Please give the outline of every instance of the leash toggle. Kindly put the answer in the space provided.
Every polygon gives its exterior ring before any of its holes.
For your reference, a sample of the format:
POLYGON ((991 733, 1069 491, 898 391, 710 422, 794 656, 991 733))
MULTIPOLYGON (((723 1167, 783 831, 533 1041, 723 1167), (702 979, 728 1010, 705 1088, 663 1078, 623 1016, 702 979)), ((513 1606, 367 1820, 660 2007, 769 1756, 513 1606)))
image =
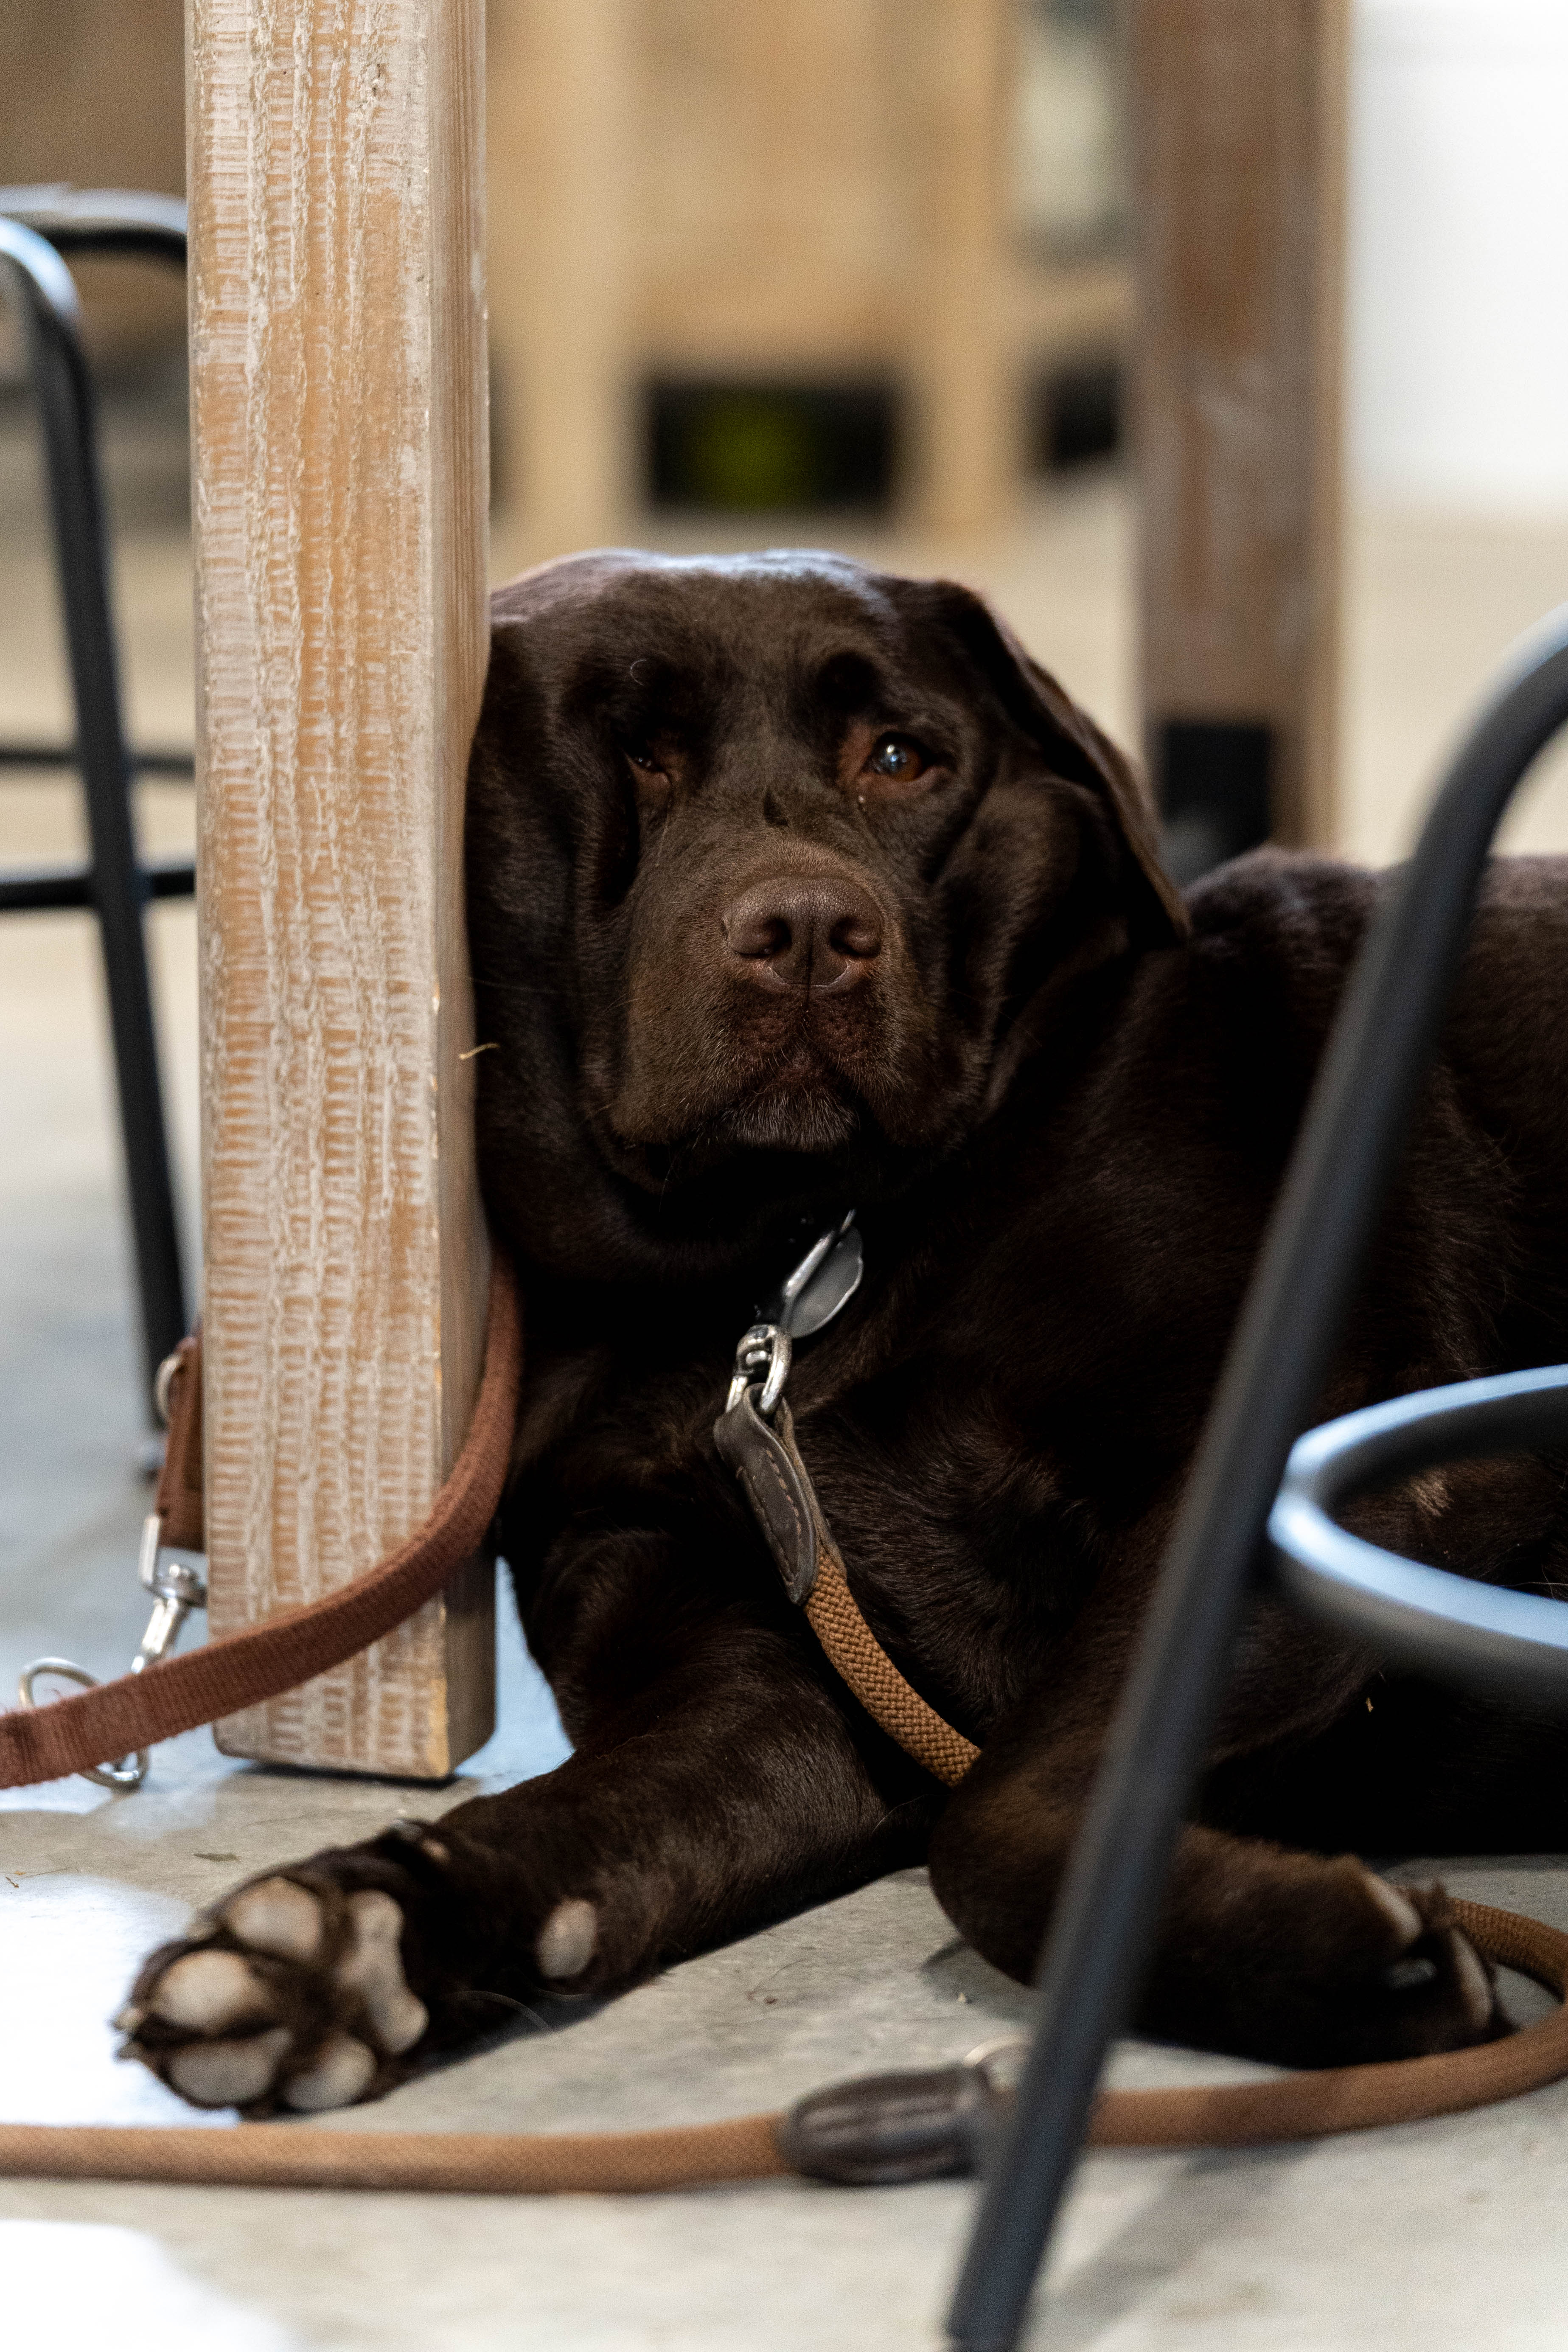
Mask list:
POLYGON ((1000 2037, 973 2050, 958 2063, 943 2067, 894 2072, 837 2083, 804 2096, 780 2118, 777 2145, 788 2167, 806 2177, 846 2186, 890 2186, 937 2179, 979 2175, 987 2168, 1014 2096, 1014 2079, 1027 2043, 1012 2037, 1000 2037))

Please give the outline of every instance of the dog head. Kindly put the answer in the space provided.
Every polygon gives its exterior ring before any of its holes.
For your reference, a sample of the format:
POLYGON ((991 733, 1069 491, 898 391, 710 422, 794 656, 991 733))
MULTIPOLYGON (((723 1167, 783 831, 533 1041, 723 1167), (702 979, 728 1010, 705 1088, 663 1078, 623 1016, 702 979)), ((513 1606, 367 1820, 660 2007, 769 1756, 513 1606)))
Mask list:
POLYGON ((1185 927, 1179 898, 1158 866, 1149 811, 1125 761, 969 591, 947 583, 905 581, 830 555, 792 552, 691 562, 610 551, 548 564, 495 593, 490 669, 470 768, 468 820, 468 916, 479 1035, 479 1151, 491 1216, 524 1258, 573 1274, 626 1276, 719 1271, 785 1218, 886 1194, 963 1139, 1000 1101, 1068 976, 1131 950, 1173 944, 1185 927))

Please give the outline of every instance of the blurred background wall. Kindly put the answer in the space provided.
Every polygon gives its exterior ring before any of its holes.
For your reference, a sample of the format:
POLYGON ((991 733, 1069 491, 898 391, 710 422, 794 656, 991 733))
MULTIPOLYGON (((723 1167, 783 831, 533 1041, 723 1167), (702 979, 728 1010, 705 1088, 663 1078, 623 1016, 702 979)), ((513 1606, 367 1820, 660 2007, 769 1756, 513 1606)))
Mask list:
MULTIPOLYGON (((607 537, 681 546, 816 538, 913 567, 947 564, 992 590, 1115 730, 1136 740, 1131 559, 1137 496, 1121 466, 1120 391, 1131 327, 1117 0, 489 0, 489 161, 496 572, 607 537)), ((1341 837, 1374 857, 1396 851, 1446 735, 1514 628, 1568 590, 1568 6, 1563 0, 1353 0, 1348 446, 1352 513, 1344 589, 1341 837)), ((180 186, 183 0, 9 0, 0 14, 0 181, 180 186)), ((186 491, 178 291, 153 270, 103 267, 82 281, 104 392, 112 496, 121 530, 169 539, 158 561, 177 566, 186 491)), ((15 347, 0 343, 0 523, 22 568, 37 507, 15 347)), ((30 572, 10 644, 0 638, 0 699, 58 698, 44 573, 30 572)))
POLYGON ((790 0, 783 6, 726 5, 726 0, 491 0, 489 106, 492 335, 496 366, 498 484, 540 554, 594 541, 630 501, 727 509, 868 506, 952 528, 993 523, 1026 473, 1068 440, 1104 446, 1114 435, 1114 373, 1129 323, 1114 59, 1108 11, 1093 0, 790 0))
POLYGON ((1568 514, 1568 6, 1561 0, 1359 0, 1352 114, 1351 419, 1354 476, 1363 493, 1381 499, 1485 513, 1568 514))

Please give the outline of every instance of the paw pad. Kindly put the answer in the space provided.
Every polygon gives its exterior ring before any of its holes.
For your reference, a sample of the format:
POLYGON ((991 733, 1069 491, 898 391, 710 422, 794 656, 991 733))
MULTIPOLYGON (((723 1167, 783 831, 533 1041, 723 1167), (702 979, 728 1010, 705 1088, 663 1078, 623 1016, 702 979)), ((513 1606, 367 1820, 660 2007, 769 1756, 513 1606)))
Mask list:
POLYGON ((429 2021, 426 2006, 407 1989, 399 1951, 404 1916, 395 1899, 382 1892, 365 1891, 352 1895, 347 1903, 353 1927, 353 1942, 332 1972, 334 1984, 362 1999, 370 2025, 381 2050, 400 2056, 421 2037, 429 2021))
POLYGON ((200 1947, 176 1961, 163 1973, 147 2004, 147 2013, 167 2025, 205 2034, 222 2033, 243 2021, 257 2023, 274 2020, 278 2010, 267 1989, 241 1952, 200 1947))
POLYGON ((314 1884, 277 1874, 242 1888, 198 1923, 194 1936, 151 1957, 117 2022, 128 2035, 120 2055, 141 2060, 192 2104, 268 2115, 279 2105, 307 2114, 345 2106, 387 2086, 428 2025, 428 2010, 408 1987, 402 1960, 403 1909, 391 1895, 369 1888, 346 1895, 322 1876, 314 1884))
POLYGON ((279 1875, 246 1888, 230 1901, 223 1911, 222 1921, 240 1945, 255 1951, 303 1962, 315 1960, 321 1948, 324 1923, 321 1903, 308 1890, 279 1875))
POLYGON ((537 1938, 535 1952, 539 1971, 545 1979, 568 1980, 582 1974, 594 1955, 598 1935, 598 1918, 594 1904, 581 1898, 567 1898, 557 1904, 546 1918, 537 1938))
POLYGON ((329 2037, 310 2070, 290 2077, 282 2093, 286 2105, 301 2112, 323 2111, 355 2103, 365 2095, 377 2072, 378 2062, 374 2052, 365 2043, 344 2032, 329 2037))

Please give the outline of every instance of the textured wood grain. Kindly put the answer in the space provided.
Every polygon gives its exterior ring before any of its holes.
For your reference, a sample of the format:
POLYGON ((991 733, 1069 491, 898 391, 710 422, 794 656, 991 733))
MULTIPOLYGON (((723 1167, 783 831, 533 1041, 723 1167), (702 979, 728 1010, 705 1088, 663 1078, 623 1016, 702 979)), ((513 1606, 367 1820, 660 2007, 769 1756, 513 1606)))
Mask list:
POLYGON ((1342 295, 1346 0, 1135 0, 1131 52, 1138 230, 1137 424, 1142 497, 1142 608, 1145 708, 1152 736, 1169 719, 1263 720, 1275 730, 1275 831, 1287 842, 1325 844, 1333 840, 1341 447, 1342 295))
MULTIPOLYGON (((487 1263, 474 1183, 460 854, 464 768, 483 676, 486 477, 480 0, 191 0, 189 173, 197 567, 207 1522, 214 1633, 313 1596, 363 1570, 421 1520, 457 1449, 476 1385, 487 1263)), ((441 1601, 343 1669, 221 1727, 219 1745, 234 1754, 423 1777, 444 1775, 489 1732, 492 1688, 489 1580, 477 1562, 441 1601)))

